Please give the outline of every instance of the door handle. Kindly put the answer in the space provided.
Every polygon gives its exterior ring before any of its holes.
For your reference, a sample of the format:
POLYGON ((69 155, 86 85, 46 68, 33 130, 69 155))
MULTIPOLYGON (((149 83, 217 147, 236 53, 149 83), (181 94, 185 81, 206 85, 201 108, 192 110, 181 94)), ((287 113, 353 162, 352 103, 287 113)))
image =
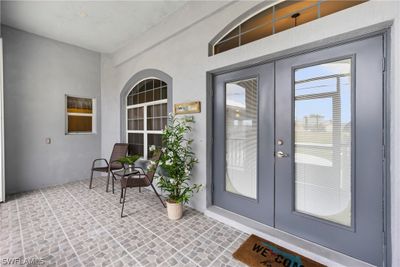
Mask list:
POLYGON ((276 153, 276 157, 281 158, 285 158, 290 156, 288 154, 281 151, 277 151, 276 153))

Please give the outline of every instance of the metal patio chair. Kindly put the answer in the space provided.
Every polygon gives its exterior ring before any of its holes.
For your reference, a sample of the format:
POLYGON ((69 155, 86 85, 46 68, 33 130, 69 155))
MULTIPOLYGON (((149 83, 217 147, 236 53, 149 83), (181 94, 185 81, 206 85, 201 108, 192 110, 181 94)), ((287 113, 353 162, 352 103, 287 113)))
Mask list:
MULTIPOLYGON (((127 188, 134 188, 138 187, 140 191, 141 187, 147 187, 151 186, 154 192, 157 196, 165 209, 166 205, 165 204, 156 190, 153 184, 153 179, 156 172, 161 155, 161 152, 155 152, 151 160, 155 162, 155 165, 153 169, 146 172, 141 167, 134 167, 142 171, 128 176, 123 176, 121 179, 121 191, 120 202, 122 205, 121 214, 121 218, 124 217, 123 214, 125 202, 127 188)), ((129 171, 129 167, 125 167, 125 171, 129 171)))
POLYGON ((114 194, 114 182, 115 178, 112 172, 114 170, 118 170, 124 168, 123 164, 118 161, 120 159, 126 156, 128 151, 128 144, 124 143, 115 143, 113 149, 109 162, 104 158, 95 159, 93 162, 91 172, 91 176, 89 188, 91 190, 92 186, 93 175, 95 171, 100 172, 106 172, 107 174, 107 181, 106 192, 108 192, 110 175, 111 177, 112 175, 112 191, 114 194), (96 167, 95 164, 99 161, 103 161, 107 164, 105 166, 96 167))

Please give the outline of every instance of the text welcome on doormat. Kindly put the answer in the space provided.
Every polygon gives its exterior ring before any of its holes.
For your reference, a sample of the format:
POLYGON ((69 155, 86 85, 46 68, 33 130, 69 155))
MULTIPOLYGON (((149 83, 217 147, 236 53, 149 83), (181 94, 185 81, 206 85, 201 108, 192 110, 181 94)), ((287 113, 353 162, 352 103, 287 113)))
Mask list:
POLYGON ((250 266, 259 267, 257 266, 268 267, 282 267, 280 266, 289 267, 321 267, 326 266, 312 260, 287 249, 286 249, 252 234, 239 248, 232 256, 237 259, 250 266))

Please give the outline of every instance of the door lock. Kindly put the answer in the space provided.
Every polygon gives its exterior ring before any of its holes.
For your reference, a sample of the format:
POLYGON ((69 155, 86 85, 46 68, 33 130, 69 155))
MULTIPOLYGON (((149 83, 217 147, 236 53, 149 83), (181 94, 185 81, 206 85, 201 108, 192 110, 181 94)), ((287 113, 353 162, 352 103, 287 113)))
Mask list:
POLYGON ((276 157, 280 158, 284 158, 290 156, 288 154, 281 151, 277 151, 279 152, 276 152, 276 157))

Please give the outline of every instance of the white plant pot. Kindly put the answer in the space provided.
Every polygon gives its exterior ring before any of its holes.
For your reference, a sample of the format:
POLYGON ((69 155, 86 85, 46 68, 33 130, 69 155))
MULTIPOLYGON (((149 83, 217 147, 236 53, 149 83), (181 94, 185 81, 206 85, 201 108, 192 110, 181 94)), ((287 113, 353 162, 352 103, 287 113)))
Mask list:
POLYGON ((178 203, 166 201, 167 205, 167 211, 169 219, 173 220, 177 220, 181 218, 183 214, 183 205, 182 203, 178 203))

